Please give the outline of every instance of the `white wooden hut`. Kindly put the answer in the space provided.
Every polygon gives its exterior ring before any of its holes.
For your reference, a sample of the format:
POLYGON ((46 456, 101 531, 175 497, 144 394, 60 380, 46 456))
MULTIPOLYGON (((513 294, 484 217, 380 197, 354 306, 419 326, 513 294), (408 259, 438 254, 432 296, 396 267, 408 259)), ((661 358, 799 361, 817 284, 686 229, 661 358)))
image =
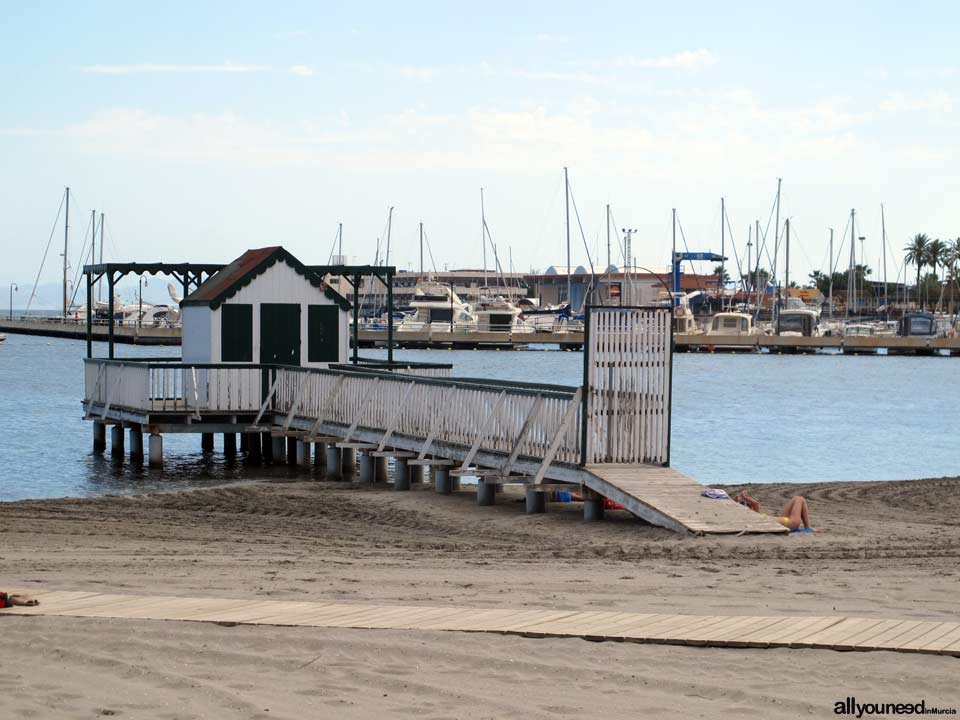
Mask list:
POLYGON ((347 362, 349 349, 349 315, 350 303, 281 246, 251 249, 202 283, 196 290, 181 301, 182 325, 182 355, 184 363, 246 363, 277 364, 308 367, 326 367, 330 362, 347 362))

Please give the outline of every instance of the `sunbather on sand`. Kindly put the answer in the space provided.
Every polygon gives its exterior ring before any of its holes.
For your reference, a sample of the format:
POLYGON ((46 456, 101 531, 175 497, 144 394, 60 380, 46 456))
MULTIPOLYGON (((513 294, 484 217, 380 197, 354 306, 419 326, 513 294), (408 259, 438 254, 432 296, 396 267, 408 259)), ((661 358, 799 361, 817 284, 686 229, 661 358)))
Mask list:
MULTIPOLYGON (((809 521, 807 501, 803 496, 798 495, 791 498, 779 516, 771 517, 792 531, 798 530, 802 528, 813 529, 809 521)), ((760 503, 746 492, 742 491, 735 496, 734 500, 756 512, 760 513, 760 503)))
POLYGON ((0 608, 19 606, 34 606, 39 604, 37 600, 26 595, 18 594, 9 594, 0 592, 0 608))

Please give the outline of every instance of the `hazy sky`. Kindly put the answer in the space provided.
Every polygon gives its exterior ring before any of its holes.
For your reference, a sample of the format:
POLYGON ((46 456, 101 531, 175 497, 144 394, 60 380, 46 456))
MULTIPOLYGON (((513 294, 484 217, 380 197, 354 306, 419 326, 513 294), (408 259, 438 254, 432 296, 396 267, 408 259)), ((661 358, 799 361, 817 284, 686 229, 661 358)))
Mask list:
MULTIPOLYGON (((599 266, 606 262, 604 204, 611 203, 617 225, 638 228, 633 247, 639 264, 660 268, 669 260, 671 207, 676 207, 690 249, 720 251, 719 197, 725 195, 736 247, 745 256, 747 226, 759 218, 766 227, 778 176, 783 178, 783 214, 793 221, 792 277, 827 266, 828 227, 836 228, 838 249, 851 208, 856 208, 870 266, 880 257, 880 203, 885 202, 889 240, 899 256, 908 235, 921 231, 940 238, 960 236, 958 154, 960 60, 956 40, 960 9, 956 3, 759 3, 296 3, 159 3, 27 3, 1 2, 0 119, 0 282, 32 283, 66 184, 74 189, 73 254, 78 252, 91 207, 107 212, 108 260, 228 261, 249 247, 281 243, 307 263, 327 261, 338 222, 344 222, 344 250, 354 262, 371 262, 391 204, 395 206, 392 261, 400 267, 418 265, 417 224, 423 220, 437 268, 481 265, 479 187, 486 187, 487 220, 505 265, 510 247, 515 268, 525 270, 565 263, 562 167, 567 164, 587 243, 599 266)), ((573 223, 573 263, 587 264, 585 245, 573 223)), ((60 229, 42 279, 55 281, 60 229)))

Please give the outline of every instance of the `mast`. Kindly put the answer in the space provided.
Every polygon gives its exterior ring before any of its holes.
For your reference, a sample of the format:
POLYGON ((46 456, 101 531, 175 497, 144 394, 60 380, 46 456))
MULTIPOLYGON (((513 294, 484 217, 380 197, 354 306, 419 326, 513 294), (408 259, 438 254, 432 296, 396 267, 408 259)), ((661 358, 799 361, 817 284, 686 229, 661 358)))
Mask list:
MULTIPOLYGON (((776 282, 777 275, 779 248, 779 224, 781 197, 781 190, 782 178, 778 178, 776 201, 776 208, 774 254, 772 271, 774 280, 776 282)), ((759 249, 758 251, 758 260, 759 258, 759 249)))
POLYGON ((481 236, 483 259, 483 284, 485 288, 488 284, 487 271, 486 240, 486 228, 485 217, 484 194, 484 188, 480 187, 481 213, 481 236))
POLYGON ((342 221, 338 225, 338 253, 340 260, 340 264, 345 264, 343 259, 342 242, 343 238, 342 233, 342 221))
POLYGON ((420 263, 420 279, 422 282, 424 270, 423 259, 423 224, 421 221, 419 224, 419 241, 420 263))
POLYGON ((882 253, 883 276, 884 284, 884 295, 885 315, 889 315, 889 304, 887 278, 886 247, 885 219, 884 212, 884 206, 881 202, 882 241, 883 248, 882 253))
POLYGON ((829 278, 829 294, 828 303, 831 320, 833 317, 833 270, 834 266, 833 255, 834 229, 830 227, 829 252, 829 262, 828 266, 829 278))
POLYGON ((721 196, 721 274, 719 286, 721 291, 721 308, 722 310, 725 269, 725 198, 721 196))
POLYGON ((851 229, 850 258, 848 270, 847 289, 847 309, 846 313, 849 318, 851 306, 856 307, 856 292, 855 269, 856 259, 855 246, 856 242, 855 221, 855 209, 851 209, 851 229))
POLYGON ((566 214, 565 212, 566 224, 566 247, 567 281, 567 300, 571 310, 573 309, 572 299, 571 264, 570 235, 570 199, 568 173, 568 168, 564 167, 565 196, 566 214))
POLYGON ((786 291, 786 296, 788 299, 790 294, 789 292, 790 284, 789 280, 790 260, 790 221, 788 217, 785 221, 785 279, 784 283, 786 291))
POLYGON ((67 290, 68 274, 68 252, 69 230, 69 212, 70 188, 67 186, 66 191, 64 239, 63 266, 63 285, 62 289, 63 293, 63 317, 66 318, 68 311, 68 294, 67 290))
POLYGON ((757 305, 756 312, 758 317, 760 311, 762 302, 760 285, 759 280, 760 279, 759 270, 761 251, 759 224, 759 218, 756 222, 755 231, 756 245, 758 249, 756 260, 756 265, 754 285, 757 295, 757 305))
POLYGON ((606 206, 606 227, 607 249, 607 268, 609 268, 611 264, 611 247, 610 224, 610 206, 608 203, 606 206))
MULTIPOLYGON (((752 233, 753 227, 751 224, 748 228, 748 241, 747 246, 748 252, 748 256, 746 265, 747 269, 747 276, 745 281, 742 277, 740 281, 744 284, 744 288, 746 291, 751 277, 752 263, 752 233)), ((749 295, 747 299, 749 300, 749 295)))
MULTIPOLYGON (((100 264, 103 264, 104 254, 104 213, 101 211, 100 218, 100 249, 99 260, 100 264)), ((101 295, 102 282, 98 282, 97 291, 97 300, 100 301, 101 295)))
POLYGON ((678 292, 679 288, 679 283, 678 270, 676 260, 676 208, 672 208, 672 244, 671 265, 671 269, 673 280, 671 292, 678 292))
POLYGON ((389 267, 390 263, 391 234, 392 226, 392 215, 394 207, 390 206, 388 214, 388 220, 387 233, 385 257, 385 266, 389 267))

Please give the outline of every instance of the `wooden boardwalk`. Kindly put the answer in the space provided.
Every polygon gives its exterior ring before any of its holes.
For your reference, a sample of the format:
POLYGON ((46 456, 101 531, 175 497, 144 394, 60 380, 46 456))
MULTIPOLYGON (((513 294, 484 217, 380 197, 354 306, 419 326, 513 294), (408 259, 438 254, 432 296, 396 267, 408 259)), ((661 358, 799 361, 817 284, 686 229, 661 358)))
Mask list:
POLYGON ((703 485, 671 468, 649 465, 617 464, 589 465, 585 468, 589 474, 584 481, 589 488, 618 503, 637 516, 654 524, 682 532, 701 534, 769 533, 786 533, 787 529, 779 523, 729 500, 719 500, 702 497, 703 485))
POLYGON ((865 651, 878 650, 960 656, 960 622, 823 616, 776 616, 680 615, 653 613, 493 608, 364 605, 360 604, 236 599, 166 597, 52 591, 32 593, 42 604, 29 608, 18 607, 0 610, 0 615, 33 615, 150 620, 174 620, 237 624, 337 628, 423 630, 496 633, 535 637, 577 637, 585 639, 719 647, 756 648, 804 648, 865 651))

